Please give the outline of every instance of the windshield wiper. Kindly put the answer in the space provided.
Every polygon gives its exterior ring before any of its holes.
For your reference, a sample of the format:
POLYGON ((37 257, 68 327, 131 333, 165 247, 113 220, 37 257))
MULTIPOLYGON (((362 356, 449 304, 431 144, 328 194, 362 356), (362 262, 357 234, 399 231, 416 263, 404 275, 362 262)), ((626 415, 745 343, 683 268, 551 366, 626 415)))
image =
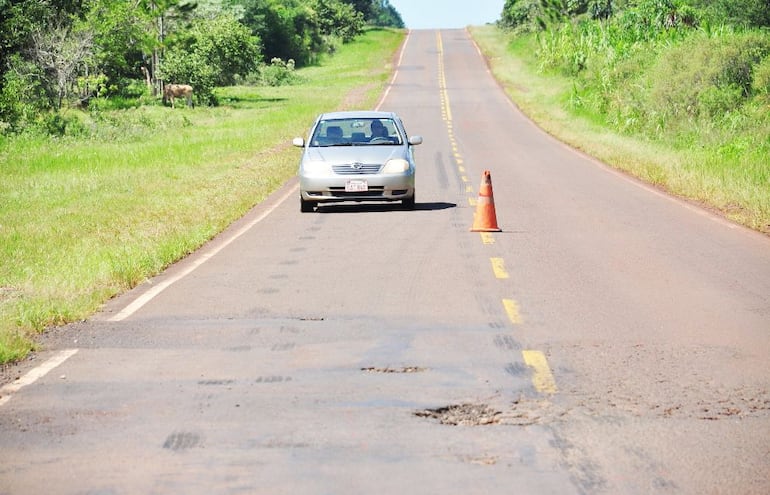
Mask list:
POLYGON ((320 144, 319 143, 318 147, 329 147, 348 146, 352 146, 353 144, 354 143, 344 142, 339 142, 341 143, 320 144))

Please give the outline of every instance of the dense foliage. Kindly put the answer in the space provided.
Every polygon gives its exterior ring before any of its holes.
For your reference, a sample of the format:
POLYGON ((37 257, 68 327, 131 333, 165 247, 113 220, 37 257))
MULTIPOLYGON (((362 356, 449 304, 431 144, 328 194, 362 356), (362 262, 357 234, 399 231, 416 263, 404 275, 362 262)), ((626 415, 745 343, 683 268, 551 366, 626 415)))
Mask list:
POLYGON ((770 3, 766 0, 694 0, 689 4, 676 0, 615 1, 611 0, 507 0, 500 24, 520 32, 536 32, 539 48, 537 54, 541 70, 559 72, 575 81, 568 103, 570 108, 622 132, 640 134, 678 146, 698 145, 715 147, 739 161, 750 155, 770 156, 770 30, 770 3))
POLYGON ((770 0, 691 0, 687 2, 679 0, 506 0, 499 22, 503 27, 526 31, 544 29, 549 22, 561 21, 582 16, 594 19, 607 19, 620 14, 631 13, 637 23, 631 27, 636 31, 663 26, 670 27, 682 24, 692 25, 699 21, 711 25, 726 25, 746 27, 770 27, 770 0))
POLYGON ((366 25, 404 27, 400 16, 387 0, 0 0, 0 133, 36 129, 57 132, 67 127, 59 111, 74 106, 85 108, 157 102, 165 83, 181 83, 194 85, 197 104, 215 104, 213 88, 239 81, 291 81, 291 74, 275 74, 279 70, 289 73, 295 67, 315 63, 318 58, 360 35, 366 25))

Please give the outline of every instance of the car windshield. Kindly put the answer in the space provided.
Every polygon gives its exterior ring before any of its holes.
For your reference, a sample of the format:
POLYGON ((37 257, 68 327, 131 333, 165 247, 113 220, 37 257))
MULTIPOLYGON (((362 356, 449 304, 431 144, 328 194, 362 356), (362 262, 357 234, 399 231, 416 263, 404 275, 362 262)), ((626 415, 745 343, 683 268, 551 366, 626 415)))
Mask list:
POLYGON ((347 118, 345 119, 320 120, 310 141, 310 147, 378 145, 402 145, 402 138, 393 120, 388 118, 347 118))

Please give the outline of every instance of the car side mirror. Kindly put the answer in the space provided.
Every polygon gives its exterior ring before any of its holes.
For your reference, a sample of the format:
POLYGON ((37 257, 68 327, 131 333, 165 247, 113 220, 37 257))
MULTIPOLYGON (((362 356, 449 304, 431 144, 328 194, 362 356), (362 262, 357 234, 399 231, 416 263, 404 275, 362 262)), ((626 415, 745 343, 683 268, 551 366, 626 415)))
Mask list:
POLYGON ((292 142, 293 146, 298 147, 304 147, 305 143, 304 139, 300 137, 295 137, 292 142))
POLYGON ((422 136, 416 135, 415 136, 411 136, 408 141, 410 145, 419 145, 423 143, 423 139, 422 136))

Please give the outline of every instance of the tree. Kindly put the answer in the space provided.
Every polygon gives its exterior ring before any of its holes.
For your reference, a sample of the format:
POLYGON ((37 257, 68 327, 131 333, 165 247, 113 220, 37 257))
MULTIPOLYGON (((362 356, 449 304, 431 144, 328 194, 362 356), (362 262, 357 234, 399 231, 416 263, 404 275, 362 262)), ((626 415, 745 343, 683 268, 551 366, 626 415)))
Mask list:
MULTIPOLYGON (((275 58, 295 60, 298 66, 314 63, 321 54, 333 48, 336 39, 343 42, 350 41, 361 33, 366 21, 365 14, 357 9, 355 4, 347 0, 229 0, 232 7, 236 7, 243 13, 241 19, 263 42, 263 62, 268 63, 275 58)), ((370 5, 373 0, 366 0, 366 5, 370 5)))
POLYGON ((55 5, 37 0, 0 0, 0 74, 0 122, 5 127, 15 128, 17 123, 26 120, 31 113, 46 108, 51 102, 41 83, 45 78, 43 71, 29 60, 32 32, 49 23, 49 19, 69 16, 68 9, 57 10, 55 5))
POLYGON ((537 27, 536 19, 541 15, 541 9, 539 0, 506 0, 503 9, 499 23, 503 27, 525 32, 535 30, 537 27))
POLYGON ((135 8, 135 0, 91 0, 89 11, 86 14, 86 21, 93 30, 94 36, 94 64, 96 69, 114 83, 125 78, 135 79, 142 76, 141 68, 144 55, 150 56, 157 43, 151 28, 152 20, 147 13, 135 8))
POLYGON ((770 0, 692 0, 693 7, 701 8, 717 23, 725 23, 735 25, 741 25, 751 27, 770 27, 770 0))
POLYGON ((78 68, 88 63, 88 59, 92 56, 93 38, 93 33, 85 27, 76 28, 66 20, 43 29, 36 30, 32 34, 32 40, 31 57, 50 77, 46 79, 52 94, 56 94, 54 108, 60 109, 71 88, 74 84, 78 68))
POLYGON ((137 0, 137 7, 143 19, 152 24, 146 27, 146 32, 154 34, 144 38, 145 45, 150 53, 149 57, 149 64, 143 65, 151 79, 155 94, 159 94, 162 89, 163 81, 158 76, 158 70, 160 66, 167 37, 172 26, 179 23, 188 21, 197 4, 187 0, 137 0))
POLYGON ((343 2, 352 6, 355 11, 362 14, 366 23, 377 26, 403 28, 404 26, 403 20, 398 12, 389 2, 389 0, 342 0, 343 2))
POLYGON ((162 66, 162 78, 168 82, 191 84, 194 88, 196 97, 200 103, 216 104, 212 90, 216 86, 232 85, 238 75, 244 76, 255 69, 260 58, 260 39, 254 35, 231 14, 224 14, 212 19, 195 19, 190 29, 177 35, 169 45, 162 66))
POLYGON ((374 10, 378 7, 379 1, 377 0, 341 0, 346 4, 350 6, 357 12, 361 13, 366 21, 369 21, 375 14, 374 10))
POLYGON ((362 33, 364 25, 364 14, 358 11, 351 5, 340 1, 330 0, 317 0, 311 4, 315 14, 321 34, 327 36, 336 36, 340 38, 345 42, 349 42, 362 33))
MULTIPOLYGON (((388 0, 369 0, 370 6, 367 13, 364 9, 365 19, 368 23, 376 26, 402 28, 406 27, 399 12, 390 4, 388 0)), ((367 0, 360 0, 356 3, 362 3, 367 0)))

